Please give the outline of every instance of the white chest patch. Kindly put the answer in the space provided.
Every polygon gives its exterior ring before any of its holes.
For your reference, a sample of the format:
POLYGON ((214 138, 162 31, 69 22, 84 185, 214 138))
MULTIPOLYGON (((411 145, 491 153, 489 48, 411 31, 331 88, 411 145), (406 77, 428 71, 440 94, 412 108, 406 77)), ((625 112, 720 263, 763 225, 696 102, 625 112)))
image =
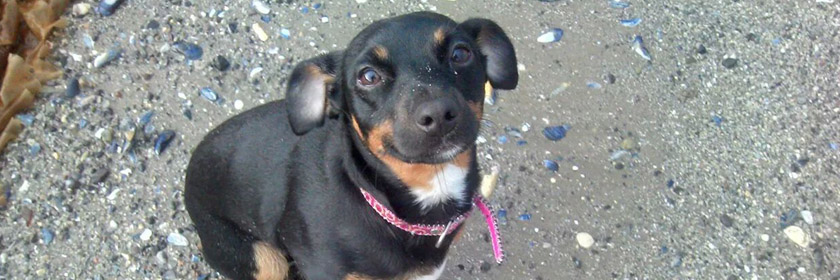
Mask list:
POLYGON ((461 203, 466 203, 465 194, 467 169, 461 168, 453 164, 446 164, 443 169, 436 174, 429 183, 430 188, 417 187, 412 189, 412 194, 416 197, 415 201, 424 209, 427 209, 450 199, 454 199, 461 203))
POLYGON ((444 270, 446 262, 446 260, 444 260, 444 262, 432 273, 428 275, 418 276, 412 279, 413 280, 437 280, 442 274, 444 270))

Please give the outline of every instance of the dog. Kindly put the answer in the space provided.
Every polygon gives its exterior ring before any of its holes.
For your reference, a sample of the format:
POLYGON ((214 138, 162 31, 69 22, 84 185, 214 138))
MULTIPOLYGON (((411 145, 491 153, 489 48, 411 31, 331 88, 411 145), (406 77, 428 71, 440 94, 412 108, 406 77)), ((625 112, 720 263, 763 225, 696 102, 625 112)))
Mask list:
POLYGON ((466 214, 470 212, 480 181, 475 145, 481 122, 486 85, 496 89, 514 89, 518 82, 517 62, 514 47, 502 28, 490 19, 474 18, 458 23, 443 15, 429 12, 416 12, 374 22, 354 37, 344 50, 327 53, 298 63, 289 77, 285 100, 273 101, 234 116, 209 132, 193 151, 186 173, 185 205, 198 233, 205 261, 224 276, 234 279, 435 279, 442 273, 448 249, 461 231, 466 214))

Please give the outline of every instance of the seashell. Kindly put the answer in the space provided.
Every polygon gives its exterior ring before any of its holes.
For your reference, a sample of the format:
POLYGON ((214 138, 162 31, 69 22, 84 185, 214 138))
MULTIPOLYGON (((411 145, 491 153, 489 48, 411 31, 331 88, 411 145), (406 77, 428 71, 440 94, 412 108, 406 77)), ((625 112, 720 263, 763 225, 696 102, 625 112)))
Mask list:
POLYGON ((633 19, 629 19, 619 20, 620 24, 626 27, 634 27, 638 25, 642 22, 642 19, 640 18, 631 18, 633 19))
POLYGON ((550 160, 544 160, 543 163, 546 169, 547 169, 553 172, 557 172, 559 170, 559 166, 556 161, 550 160))
POLYGON ((633 40, 632 49, 643 58, 647 60, 651 60, 651 57, 648 51, 645 46, 641 36, 637 35, 636 35, 633 40))
POLYGON ((200 89, 200 95, 206 99, 210 101, 214 102, 218 101, 219 98, 217 93, 210 88, 208 87, 204 87, 200 89))
POLYGON ((612 8, 620 9, 624 9, 629 7, 630 5, 629 3, 616 0, 613 0, 609 1, 609 3, 612 8))
POLYGON ((541 43, 550 43, 560 41, 563 36, 564 33, 562 29, 558 28, 554 28, 549 31, 541 35, 537 38, 537 41, 541 43))
POLYGON ((160 155, 168 146, 173 139, 175 135, 175 132, 171 130, 163 130, 158 136, 155 141, 154 148, 156 154, 160 155))
POLYGON ((102 54, 101 54, 95 58, 93 63, 94 67, 99 68, 103 66, 120 57, 122 50, 123 49, 115 48, 114 49, 110 49, 106 52, 102 54))
POLYGON ((252 2, 252 6, 255 10, 261 14, 265 15, 270 13, 271 11, 268 5, 265 3, 259 0, 253 0, 252 2))
POLYGON ((565 137, 567 132, 570 128, 570 126, 568 125, 563 125, 561 126, 556 126, 548 127, 544 128, 543 133, 544 136, 548 139, 553 141, 557 141, 564 138, 565 137))
POLYGON ((138 126, 142 127, 143 126, 147 125, 151 120, 154 114, 154 111, 147 111, 138 118, 138 126))

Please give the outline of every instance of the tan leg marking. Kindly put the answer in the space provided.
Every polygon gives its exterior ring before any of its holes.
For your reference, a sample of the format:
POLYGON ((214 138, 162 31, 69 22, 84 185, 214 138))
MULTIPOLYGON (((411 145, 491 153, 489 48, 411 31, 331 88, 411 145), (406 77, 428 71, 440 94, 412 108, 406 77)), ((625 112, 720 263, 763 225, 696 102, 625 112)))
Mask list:
POLYGON ((264 242, 260 241, 253 244, 254 258, 256 265, 256 271, 253 276, 258 280, 283 280, 287 278, 289 267, 288 262, 282 254, 274 247, 264 242))

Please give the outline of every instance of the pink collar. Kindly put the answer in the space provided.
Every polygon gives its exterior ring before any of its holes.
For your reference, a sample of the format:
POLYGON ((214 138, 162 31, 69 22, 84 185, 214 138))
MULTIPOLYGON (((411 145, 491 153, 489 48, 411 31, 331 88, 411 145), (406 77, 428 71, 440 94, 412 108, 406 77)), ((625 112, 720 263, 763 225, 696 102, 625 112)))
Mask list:
MULTIPOLYGON (((361 188, 359 189, 370 206, 384 219, 390 224, 400 229, 413 235, 428 236, 440 236, 435 246, 440 246, 445 237, 453 232, 469 217, 471 210, 450 220, 448 224, 435 224, 431 225, 423 224, 411 224, 400 218, 385 206, 378 202, 373 195, 361 188)), ((492 210, 487 205, 486 201, 477 193, 473 198, 473 205, 477 206, 484 216, 489 230, 493 248, 494 257, 498 264, 504 260, 504 255, 501 245, 501 239, 496 220, 492 210)))

